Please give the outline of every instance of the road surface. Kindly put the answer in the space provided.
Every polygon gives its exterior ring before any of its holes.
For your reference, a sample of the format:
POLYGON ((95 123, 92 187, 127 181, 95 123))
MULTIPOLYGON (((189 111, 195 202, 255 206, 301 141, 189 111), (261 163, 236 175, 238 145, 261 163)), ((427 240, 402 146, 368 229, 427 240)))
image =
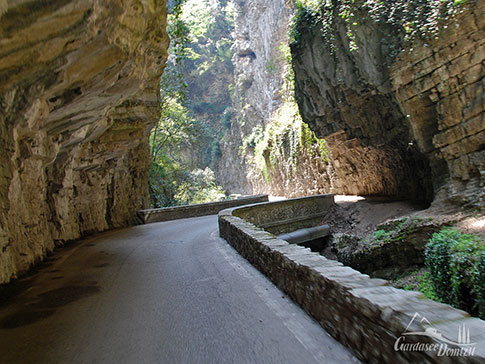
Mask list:
POLYGON ((109 232, 75 243, 59 250, 39 267, 38 271, 10 286, 0 306, 0 364, 44 363, 53 364, 104 363, 123 364, 160 363, 175 364, 198 363, 349 363, 358 362, 350 352, 332 338, 314 321, 218 236, 217 215, 138 226, 109 232))

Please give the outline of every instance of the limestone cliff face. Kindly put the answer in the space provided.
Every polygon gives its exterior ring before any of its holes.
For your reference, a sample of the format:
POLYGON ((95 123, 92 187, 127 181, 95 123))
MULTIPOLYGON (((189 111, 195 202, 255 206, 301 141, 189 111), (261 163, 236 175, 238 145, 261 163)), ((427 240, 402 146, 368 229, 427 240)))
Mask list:
POLYGON ((290 5, 284 0, 274 0, 270 1, 258 0, 235 1, 236 12, 235 27, 235 54, 233 58, 235 83, 234 92, 234 117, 232 125, 221 144, 221 151, 222 155, 216 170, 217 179, 227 190, 237 193, 250 193, 254 190, 247 178, 247 168, 239 151, 243 138, 249 135, 256 126, 264 126, 281 103, 281 97, 280 90, 283 84, 282 75, 276 73, 279 61, 279 44, 287 44, 287 29, 292 11, 290 5))
POLYGON ((326 139, 330 150, 336 176, 336 189, 347 193, 378 194, 412 198, 425 201, 449 199, 469 204, 483 206, 485 122, 483 84, 485 52, 485 25, 484 0, 469 2, 452 16, 438 23, 439 32, 423 39, 405 40, 406 20, 394 23, 385 19, 376 19, 375 14, 383 9, 370 9, 367 2, 355 2, 355 8, 345 9, 337 2, 325 10, 330 29, 313 16, 302 17, 298 27, 299 38, 292 46, 296 84, 296 94, 302 117, 318 135, 326 139), (344 17, 350 13, 354 16, 350 21, 344 17))
POLYGON ((473 206, 485 207, 485 36, 485 1, 479 0, 469 4, 455 19, 441 29, 439 37, 428 44, 422 42, 414 49, 408 49, 399 56, 390 69, 392 88, 403 114, 408 116, 407 123, 411 135, 417 146, 429 159, 434 176, 436 200, 447 200, 461 204, 469 204, 473 206))
MULTIPOLYGON (((374 115, 369 114, 365 120, 353 116, 368 113, 362 106, 366 103, 365 98, 355 93, 351 102, 353 108, 347 110, 347 118, 356 124, 363 123, 356 130, 368 124, 371 129, 375 115, 381 112, 389 124, 387 129, 393 129, 390 144, 382 145, 385 138, 381 130, 373 130, 375 138, 364 144, 355 138, 346 136, 343 128, 337 127, 329 132, 322 133, 315 125, 320 120, 308 110, 322 106, 314 99, 316 86, 312 85, 312 77, 329 72, 344 60, 338 59, 331 65, 328 59, 315 61, 313 51, 321 48, 320 40, 309 24, 301 24, 301 45, 292 54, 296 61, 294 67, 297 72, 297 89, 299 98, 312 101, 299 106, 308 122, 320 137, 324 136, 328 147, 328 158, 321 159, 313 144, 308 150, 294 141, 302 137, 296 129, 279 130, 280 135, 267 145, 263 152, 268 176, 255 166, 253 150, 245 147, 247 140, 253 138, 255 127, 263 130, 277 121, 279 109, 285 101, 284 96, 292 93, 283 77, 290 76, 280 50, 289 43, 289 25, 295 12, 292 1, 274 1, 270 3, 260 0, 236 2, 235 53, 233 60, 235 67, 234 119, 230 129, 221 144, 222 157, 216 170, 218 182, 231 192, 248 193, 266 193, 291 197, 323 193, 360 194, 373 194, 380 193, 407 198, 409 193, 418 199, 429 200, 432 193, 430 170, 427 160, 416 149, 409 146, 410 141, 404 118, 393 100, 377 95, 371 100, 374 115), (389 146, 398 141, 401 150, 397 151, 389 146), (417 173, 422 177, 415 183, 412 177, 417 173), (287 151, 295 147, 301 151, 295 154, 287 151)), ((337 80, 326 86, 331 94, 332 101, 337 99, 336 94, 340 92, 337 80)), ((379 85, 386 76, 369 69, 374 82, 379 85)), ((368 90, 370 96, 374 91, 368 90)), ((320 108, 316 113, 320 115, 320 108)))
POLYGON ((46 1, 10 1, 0 8, 0 142, 2 146, 0 159, 0 283, 8 282, 59 245, 88 233, 126 225, 133 222, 136 210, 143 206, 146 196, 147 169, 149 161, 148 134, 157 117, 157 96, 158 82, 166 60, 169 40, 165 31, 166 23, 165 1, 143 0, 50 0, 46 1))

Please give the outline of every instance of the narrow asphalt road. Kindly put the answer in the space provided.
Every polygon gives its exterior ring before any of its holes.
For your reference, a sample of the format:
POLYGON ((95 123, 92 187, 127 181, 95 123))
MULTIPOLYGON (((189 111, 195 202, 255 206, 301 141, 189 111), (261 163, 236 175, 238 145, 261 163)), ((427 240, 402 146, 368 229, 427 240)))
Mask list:
POLYGON ((208 216, 139 226, 105 233, 70 245, 59 250, 42 264, 36 273, 19 281, 6 291, 11 296, 0 301, 0 364, 44 363, 53 364, 106 363, 129 364, 154 363, 180 364, 191 363, 349 363, 357 362, 350 352, 332 338, 316 323, 261 274, 235 252, 226 242, 218 237, 217 216, 208 216))

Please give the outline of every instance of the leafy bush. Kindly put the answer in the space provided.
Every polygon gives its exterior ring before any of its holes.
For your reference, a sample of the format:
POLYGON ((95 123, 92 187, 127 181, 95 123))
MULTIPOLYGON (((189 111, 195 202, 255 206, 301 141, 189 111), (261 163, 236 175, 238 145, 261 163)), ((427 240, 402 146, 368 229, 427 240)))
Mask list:
POLYGON ((178 204, 182 205, 196 203, 202 203, 220 201, 228 198, 222 189, 222 188, 216 185, 215 180, 214 172, 207 167, 205 170, 197 169, 190 172, 186 181, 185 181, 179 185, 175 197, 178 204))
POLYGON ((430 273, 430 278, 437 296, 441 300, 458 308, 466 310, 472 314, 485 318, 485 246, 478 236, 467 234, 463 234, 455 229, 447 227, 442 229, 439 233, 435 233, 426 246, 425 257, 425 263, 430 273))
POLYGON ((477 297, 479 317, 484 318, 485 316, 485 253, 482 252, 479 259, 477 266, 477 273, 476 271, 477 276, 476 278, 475 293, 477 297))
POLYGON ((158 208, 176 204, 174 197, 176 192, 176 187, 173 182, 174 169, 169 167, 175 167, 171 164, 163 164, 151 163, 149 171, 149 185, 150 203, 151 207, 158 208))
POLYGON ((451 243, 450 234, 450 230, 446 229, 442 229, 439 233, 433 235, 426 247, 425 256, 425 264, 430 272, 432 282, 438 296, 446 302, 450 302, 451 271, 450 266, 450 247, 451 243))
POLYGON ((437 301, 441 301, 436 293, 435 289, 433 285, 429 271, 425 271, 423 275, 418 278, 419 287, 419 291, 423 293, 427 298, 437 301))
POLYGON ((388 238, 388 232, 385 232, 387 231, 380 229, 382 230, 378 230, 373 233, 373 238, 377 240, 386 240, 384 239, 388 238))
MULTIPOLYGON (((394 287, 412 291, 419 291, 424 294, 427 298, 437 301, 441 302, 435 291, 433 284, 431 280, 430 274, 428 270, 424 268, 421 268, 411 272, 406 272, 400 276, 399 275, 397 279, 393 279, 392 284, 394 287)), ((381 277, 384 278, 389 278, 387 277, 381 277)))

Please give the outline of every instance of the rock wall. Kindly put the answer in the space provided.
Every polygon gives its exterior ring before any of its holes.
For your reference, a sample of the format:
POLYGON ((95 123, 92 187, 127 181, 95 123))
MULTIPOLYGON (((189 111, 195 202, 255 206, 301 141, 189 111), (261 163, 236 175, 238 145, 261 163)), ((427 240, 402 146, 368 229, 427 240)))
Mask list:
MULTIPOLYGON (((286 153, 288 147, 285 139, 280 145, 270 145, 274 152, 278 147, 278 158, 273 162, 267 160, 267 165, 270 172, 269 178, 263 176, 259 170, 255 169, 249 171, 248 177, 255 192, 265 191, 265 192, 275 196, 283 196, 290 198, 329 193, 330 191, 334 192, 333 185, 334 180, 332 164, 322 158, 320 152, 315 145, 311 145, 308 150, 301 148, 295 159, 292 163, 288 162, 293 160, 286 153)), ((284 140, 289 134, 282 134, 284 140)))
POLYGON ((250 135, 256 125, 263 127, 281 103, 281 97, 280 90, 283 84, 282 76, 272 72, 277 65, 279 57, 278 45, 282 42, 287 43, 287 29, 292 10, 288 0, 275 0, 271 1, 257 0, 236 0, 235 39, 235 54, 233 58, 235 83, 234 88, 233 106, 235 115, 231 127, 220 144, 222 156, 216 169, 216 180, 225 188, 234 193, 252 193, 253 189, 247 178, 247 168, 243 158, 239 153, 243 138, 250 135))
POLYGON ((362 273, 383 278, 382 271, 391 268, 417 266, 424 266, 426 245, 433 235, 441 230, 444 224, 431 219, 416 216, 390 220, 376 226, 375 231, 380 231, 381 235, 370 234, 367 238, 360 238, 354 235, 343 233, 333 234, 330 240, 330 246, 338 261, 362 273))
POLYGON ((403 114, 408 116, 408 125, 411 135, 417 146, 429 159, 435 177, 434 182, 437 200, 447 200, 460 204, 468 204, 485 207, 485 81, 485 1, 479 0, 469 4, 456 18, 441 28, 439 37, 428 44, 422 41, 415 47, 400 54, 390 69, 392 88, 403 114))
POLYGON ((0 283, 5 283, 30 267, 58 245, 86 234, 133 223, 136 210, 142 207, 146 198, 146 184, 149 159, 148 134, 157 118, 158 104, 157 100, 158 84, 167 56, 166 12, 165 1, 143 0, 51 0, 47 1, 16 1, 0 8, 0 142, 3 148, 0 158, 0 283))
POLYGON ((325 160, 321 158, 317 145, 300 145, 302 134, 301 119, 296 108, 292 110, 294 102, 293 98, 291 65, 285 53, 289 42, 289 27, 295 11, 293 0, 280 0, 269 3, 261 0, 236 1, 235 42, 235 54, 233 58, 235 83, 233 102, 233 117, 231 126, 221 143, 221 158, 215 171, 218 182, 228 191, 238 193, 264 193, 281 196, 294 197, 333 192, 333 177, 332 166, 325 160), (263 153, 265 157, 265 173, 260 168, 254 148, 254 138, 261 137, 259 130, 263 131, 268 135, 272 135, 263 153), (288 128, 282 128, 279 123, 285 123, 288 128))
MULTIPOLYGON (((296 90, 302 116, 320 138, 326 137, 327 158, 320 158, 319 152, 315 153, 318 143, 311 145, 294 145, 301 136, 298 127, 283 129, 277 126, 269 133, 267 128, 293 117, 293 125, 298 124, 299 115, 280 115, 282 105, 288 106, 293 102, 292 84, 284 79, 292 77, 281 54, 281 46, 289 43, 290 23, 295 12, 293 1, 275 1, 270 6, 260 0, 236 2, 235 53, 233 60, 235 67, 234 116, 231 127, 221 143, 222 156, 216 171, 217 181, 230 192, 249 193, 264 193, 293 197, 323 193, 358 194, 362 195, 381 194, 430 202, 433 194, 431 171, 427 158, 416 148, 410 145, 411 139, 403 117, 389 83, 382 85, 387 76, 378 72, 383 57, 374 59, 366 56, 356 64, 349 62, 349 50, 344 43, 338 45, 336 57, 322 57, 320 26, 313 29, 312 21, 300 24, 300 43, 293 49, 294 67, 296 73, 296 90), (246 148, 247 140, 253 138, 257 127, 269 135, 277 133, 265 148, 265 172, 258 164, 254 149, 246 148), (315 100, 320 94, 319 86, 325 88, 323 100, 315 100), (301 152, 296 154, 290 150, 295 147, 301 152), (334 109, 329 112, 327 103, 334 109), (387 125, 379 125, 379 119, 387 125), (344 108, 336 114, 335 109, 344 108), (381 88, 385 94, 379 95, 381 88)), ((365 32, 362 36, 365 48, 376 49, 380 43, 376 37, 367 37, 365 32)), ((345 22, 335 22, 335 33, 345 33, 345 22)))
MULTIPOLYGON (((307 14, 301 17, 297 26, 298 38, 292 46, 296 84, 296 95, 302 116, 319 137, 325 137, 330 150, 336 176, 335 189, 348 193, 389 195, 430 202, 436 197, 439 201, 452 199, 461 203, 483 206, 484 166, 483 148, 485 137, 483 82, 484 70, 484 0, 468 1, 457 10, 453 2, 437 2, 429 1, 429 5, 438 4, 442 7, 435 13, 425 11, 413 17, 406 17, 410 10, 404 6, 404 12, 394 19, 391 10, 396 10, 401 3, 381 2, 377 5, 369 2, 334 2, 320 9, 319 15, 307 14), (418 24, 424 18, 423 30, 435 20, 437 31, 406 41, 406 33, 413 22, 418 24), (443 16, 444 6, 454 14, 443 16)), ((410 2, 411 10, 427 8, 410 2)))

